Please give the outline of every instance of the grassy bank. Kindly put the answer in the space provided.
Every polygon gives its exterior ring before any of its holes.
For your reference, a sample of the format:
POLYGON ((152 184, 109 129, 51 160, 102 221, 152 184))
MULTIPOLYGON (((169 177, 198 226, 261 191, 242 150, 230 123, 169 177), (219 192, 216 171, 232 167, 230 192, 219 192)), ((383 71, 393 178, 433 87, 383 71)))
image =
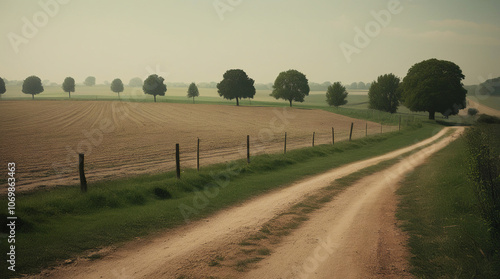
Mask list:
POLYGON ((487 226, 481 218, 478 204, 467 176, 467 155, 464 139, 459 139, 438 153, 426 164, 416 169, 402 184, 402 188, 398 191, 402 200, 397 215, 403 222, 402 228, 410 234, 409 247, 413 255, 411 259, 412 273, 419 278, 499 278, 500 272, 499 252, 494 249, 487 226))

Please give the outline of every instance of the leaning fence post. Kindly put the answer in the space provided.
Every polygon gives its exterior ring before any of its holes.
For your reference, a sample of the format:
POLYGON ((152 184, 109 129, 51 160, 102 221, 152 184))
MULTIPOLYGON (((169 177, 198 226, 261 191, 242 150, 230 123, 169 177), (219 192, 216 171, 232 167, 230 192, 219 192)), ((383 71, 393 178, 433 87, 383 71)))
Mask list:
POLYGON ((352 138, 353 127, 353 123, 352 121, 351 125, 349 139, 350 142, 352 138))
POLYGON ((84 170, 84 154, 79 154, 79 171, 81 188, 81 192, 87 192, 87 183, 84 170))
POLYGON ((177 179, 180 179, 180 157, 179 144, 176 144, 176 173, 177 179))
POLYGON ((197 171, 201 170, 200 169, 200 140, 198 137, 197 142, 197 171))
POLYGON ((251 136, 247 135, 247 163, 250 163, 250 137, 251 136))
POLYGON ((334 133, 334 129, 332 126, 332 145, 334 145, 335 139, 334 133))
POLYGON ((312 147, 314 147, 315 133, 316 132, 313 132, 312 141, 312 147))
POLYGON ((287 140, 287 132, 285 132, 284 147, 284 154, 286 154, 286 150, 287 140))

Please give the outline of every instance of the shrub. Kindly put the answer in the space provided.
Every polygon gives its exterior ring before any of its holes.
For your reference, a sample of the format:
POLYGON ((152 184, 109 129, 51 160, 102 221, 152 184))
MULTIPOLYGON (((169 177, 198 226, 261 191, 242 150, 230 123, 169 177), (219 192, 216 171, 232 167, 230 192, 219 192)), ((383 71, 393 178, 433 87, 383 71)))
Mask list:
POLYGON ((484 114, 482 114, 477 120, 478 123, 491 124, 500 124, 500 118, 497 117, 484 114))
POLYGON ((162 199, 168 199, 172 198, 172 197, 169 191, 165 189, 159 187, 155 187, 157 188, 154 188, 154 193, 157 198, 162 199))
POLYGON ((474 116, 478 114, 479 110, 475 108, 469 108, 467 112, 469 116, 474 116))

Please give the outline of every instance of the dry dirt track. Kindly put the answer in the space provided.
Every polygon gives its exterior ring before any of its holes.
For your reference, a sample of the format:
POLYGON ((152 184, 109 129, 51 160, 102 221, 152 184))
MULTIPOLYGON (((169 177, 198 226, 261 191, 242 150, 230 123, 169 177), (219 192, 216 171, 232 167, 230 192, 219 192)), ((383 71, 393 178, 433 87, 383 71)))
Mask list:
MULTIPOLYGON (((479 110, 479 114, 486 114, 494 116, 500 117, 500 111, 494 109, 490 107, 480 104, 469 99, 467 100, 468 104, 467 107, 470 108, 475 108, 479 110)), ((463 110, 463 114, 467 114, 467 110, 463 110)))
MULTIPOLYGON (((353 138, 364 136, 366 122, 319 110, 293 109, 284 108, 156 103, 138 103, 98 101, 1 101, 0 106, 0 164, 4 165, 8 162, 16 162, 18 191, 38 187, 74 184, 78 183, 78 153, 85 153, 88 181, 93 181, 143 173, 151 173, 174 169, 175 143, 181 143, 181 159, 183 167, 195 167, 197 137, 201 140, 201 165, 243 158, 246 153, 246 136, 250 135, 253 154, 265 152, 277 152, 282 150, 284 132, 288 133, 288 149, 311 145, 312 132, 316 132, 316 144, 331 143, 331 126, 336 128, 336 141, 346 140, 351 122, 355 122, 353 138)), ((380 125, 368 121, 369 134, 380 133, 380 125)), ((395 127, 384 127, 385 132, 395 127)))
POLYGON ((42 273, 41 278, 178 278, 181 274, 190 278, 206 278, 213 275, 222 278, 307 278, 364 278, 399 278, 408 276, 404 271, 406 253, 402 244, 405 240, 394 224, 394 210, 396 203, 394 192, 400 179, 410 170, 457 137, 464 128, 446 128, 432 138, 411 146, 374 158, 350 164, 298 182, 286 188, 258 197, 233 208, 221 212, 212 217, 167 232, 153 239, 136 241, 109 253, 105 258, 94 261, 82 260, 42 273), (209 267, 207 263, 216 255, 223 255, 239 248, 237 244, 248 235, 257 231, 266 222, 299 201, 305 196, 329 185, 334 180, 385 160, 393 158, 430 143, 451 129, 455 129, 454 134, 422 150, 385 171, 371 175, 346 190, 311 216, 309 220, 287 237, 271 255, 258 264, 258 268, 247 273, 239 273, 231 267, 209 267))

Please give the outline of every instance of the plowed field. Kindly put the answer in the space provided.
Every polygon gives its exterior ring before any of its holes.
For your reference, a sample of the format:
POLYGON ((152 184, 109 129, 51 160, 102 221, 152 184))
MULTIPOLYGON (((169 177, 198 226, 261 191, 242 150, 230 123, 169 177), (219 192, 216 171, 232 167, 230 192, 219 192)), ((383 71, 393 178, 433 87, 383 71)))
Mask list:
MULTIPOLYGON (((175 168, 175 144, 179 142, 181 151, 181 164, 183 168, 196 166, 197 139, 200 139, 201 166, 246 157, 246 136, 250 135, 251 155, 283 151, 284 133, 287 132, 287 150, 312 145, 312 133, 315 132, 315 145, 332 143, 331 127, 335 127, 335 141, 347 139, 351 122, 354 122, 353 139, 365 136, 365 121, 350 118, 319 110, 260 107, 241 107, 221 105, 111 102, 101 101, 0 101, 0 163, 4 166, 9 162, 16 162, 17 190, 26 190, 35 188, 78 183, 78 153, 85 153, 87 180, 91 182, 130 175, 171 170, 175 168)), ((380 133, 380 124, 368 122, 368 134, 380 133)), ((383 127, 384 131, 394 130, 394 127, 383 127)))

